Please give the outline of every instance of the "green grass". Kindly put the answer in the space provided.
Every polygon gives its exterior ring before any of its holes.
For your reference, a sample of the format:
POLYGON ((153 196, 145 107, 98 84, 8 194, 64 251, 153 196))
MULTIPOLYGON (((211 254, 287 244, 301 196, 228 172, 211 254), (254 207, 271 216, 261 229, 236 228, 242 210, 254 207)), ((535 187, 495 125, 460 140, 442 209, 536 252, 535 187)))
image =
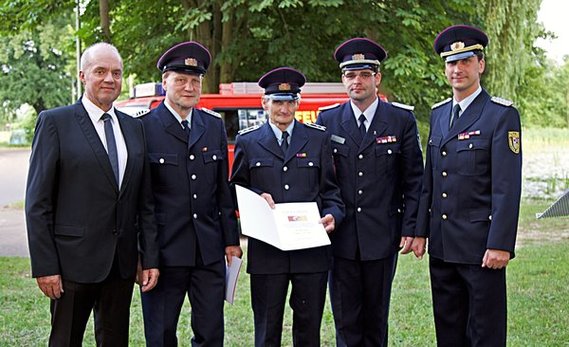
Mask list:
MULTIPOLYGON (((517 255, 508 268, 508 346, 567 346, 569 341, 569 291, 567 287, 569 275, 569 242, 567 218, 535 221, 535 212, 542 211, 548 205, 549 201, 523 201, 517 255)), ((0 279, 0 346, 46 346, 49 332, 49 301, 40 292, 29 273, 29 259, 3 256, 0 260, 3 275, 0 279)), ((432 313, 427 259, 419 261, 409 256, 401 256, 393 288, 390 318, 390 346, 435 346, 434 326, 432 313)), ((226 331, 225 338, 226 346, 253 346, 253 318, 250 306, 248 275, 243 271, 240 276, 235 305, 226 305, 225 313, 226 331)), ((144 346, 140 297, 136 289, 131 310, 131 325, 130 336, 131 346, 144 346)), ((180 321, 178 331, 180 346, 190 346, 191 336, 189 306, 186 301, 180 321)), ((323 346, 334 346, 334 329, 329 303, 326 304, 321 334, 323 346)), ((291 311, 287 309, 283 331, 283 346, 291 346, 291 311)), ((94 346, 92 321, 86 332, 85 346, 94 346)))

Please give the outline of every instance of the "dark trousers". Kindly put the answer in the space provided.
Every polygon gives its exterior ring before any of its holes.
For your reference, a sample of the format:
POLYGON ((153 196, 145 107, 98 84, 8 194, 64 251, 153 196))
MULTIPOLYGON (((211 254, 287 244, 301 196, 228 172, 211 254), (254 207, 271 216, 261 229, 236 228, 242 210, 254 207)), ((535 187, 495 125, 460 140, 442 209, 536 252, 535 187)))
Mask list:
POLYGON ((185 296, 187 295, 191 306, 191 326, 194 335, 191 342, 192 346, 223 346, 224 332, 224 323, 223 312, 225 292, 225 262, 221 260, 213 264, 205 266, 199 261, 195 267, 164 267, 160 269, 160 276, 158 284, 153 290, 141 294, 146 342, 148 347, 165 346, 178 346, 176 333, 178 321, 185 296))
POLYGON ((449 263, 430 256, 430 272, 437 344, 439 346, 478 346, 493 347, 506 346, 506 269, 496 270, 484 268, 479 265, 449 263))
POLYGON ((375 346, 387 346, 388 336, 388 319, 391 289, 397 261, 397 254, 384 259, 371 261, 351 260, 334 257, 329 281, 331 301, 336 329, 336 343, 338 347, 375 346))
POLYGON ((83 337, 88 320, 92 310, 94 314, 94 323, 96 345, 102 347, 106 346, 113 347, 128 346, 130 304, 132 299, 134 279, 122 280, 115 269, 104 282, 93 284, 84 284, 63 280, 63 295, 58 300, 51 300, 51 318, 52 328, 49 341, 49 346, 59 347, 66 346, 82 346, 83 337))
POLYGON ((255 333, 255 347, 280 347, 283 323, 283 317, 289 282, 292 286, 289 304, 293 311, 293 325, 292 329, 293 345, 304 347, 320 347, 320 333, 321 321, 325 302, 327 272, 317 273, 275 274, 266 275, 250 274, 252 305, 254 315, 255 333))

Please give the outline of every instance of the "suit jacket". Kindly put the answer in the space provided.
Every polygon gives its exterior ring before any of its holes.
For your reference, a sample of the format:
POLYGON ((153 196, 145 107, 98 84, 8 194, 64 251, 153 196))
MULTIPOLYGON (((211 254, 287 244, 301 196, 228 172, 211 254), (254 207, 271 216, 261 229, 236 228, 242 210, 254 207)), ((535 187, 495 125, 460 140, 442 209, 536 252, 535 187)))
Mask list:
POLYGON ((151 196, 149 188, 150 179, 142 123, 120 112, 116 112, 128 151, 128 158, 120 192, 114 177, 107 153, 86 111, 79 100, 76 104, 40 112, 38 117, 32 148, 26 195, 26 216, 33 277, 59 274, 66 280, 83 283, 94 283, 103 281, 110 271, 116 255, 121 278, 134 278, 137 265, 139 242, 144 269, 158 267, 158 253, 151 196))
POLYGON ((228 167, 227 142, 224 124, 220 117, 198 109, 192 110, 190 140, 173 114, 162 103, 142 119, 147 135, 148 153, 151 167, 153 192, 155 200, 156 216, 160 246, 161 266, 194 266, 198 247, 205 266, 223 259, 226 246, 239 245, 239 237, 235 213, 235 208, 228 182, 228 167))
MULTIPOLYGON (((344 215, 344 208, 334 173, 330 143, 330 138, 321 128, 300 123, 295 121, 290 143, 286 157, 283 153, 269 124, 267 123, 253 130, 243 132, 236 138, 235 153, 231 183, 241 185, 259 193, 270 193, 275 203, 292 202, 317 202, 322 216, 329 214, 334 215, 336 226, 340 224, 344 215)), ((282 251, 264 242, 251 238, 248 242, 248 272, 254 274, 305 273, 327 271, 330 265, 330 246, 291 251, 282 251)))
POLYGON ((431 115, 426 165, 416 231, 417 236, 429 237, 429 251, 430 255, 449 262, 472 264, 481 264, 486 249, 497 249, 509 251, 514 257, 514 253, 521 189, 521 168, 522 164, 521 147, 520 118, 517 110, 509 104, 491 97, 483 90, 448 131, 452 102, 435 105, 431 115))

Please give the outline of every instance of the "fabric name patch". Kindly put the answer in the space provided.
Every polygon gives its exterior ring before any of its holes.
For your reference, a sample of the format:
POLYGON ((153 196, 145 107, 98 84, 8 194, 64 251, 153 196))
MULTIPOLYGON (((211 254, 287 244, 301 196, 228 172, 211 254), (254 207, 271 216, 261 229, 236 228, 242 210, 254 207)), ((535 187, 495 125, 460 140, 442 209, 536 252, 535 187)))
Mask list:
POLYGON ((468 139, 472 136, 476 136, 480 135, 480 130, 477 130, 473 131, 465 132, 458 134, 458 140, 463 140, 468 139))
POLYGON ((345 138, 332 134, 331 137, 331 141, 336 142, 340 144, 344 144, 345 142, 345 138))
POLYGON ((376 143, 392 143, 397 142, 397 137, 393 135, 389 135, 391 136, 387 136, 377 137, 376 139, 376 143))

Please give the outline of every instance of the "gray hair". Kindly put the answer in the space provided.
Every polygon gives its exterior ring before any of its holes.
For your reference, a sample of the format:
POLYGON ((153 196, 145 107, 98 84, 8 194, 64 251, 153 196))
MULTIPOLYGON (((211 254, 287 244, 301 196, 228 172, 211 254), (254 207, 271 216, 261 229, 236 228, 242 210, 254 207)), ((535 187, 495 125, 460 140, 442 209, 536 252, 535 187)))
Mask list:
POLYGON ((116 47, 108 43, 104 42, 100 42, 94 44, 90 46, 85 50, 81 56, 80 63, 80 70, 85 71, 89 66, 93 64, 91 57, 94 51, 103 48, 109 49, 112 52, 118 57, 122 67, 123 63, 122 58, 116 47))

